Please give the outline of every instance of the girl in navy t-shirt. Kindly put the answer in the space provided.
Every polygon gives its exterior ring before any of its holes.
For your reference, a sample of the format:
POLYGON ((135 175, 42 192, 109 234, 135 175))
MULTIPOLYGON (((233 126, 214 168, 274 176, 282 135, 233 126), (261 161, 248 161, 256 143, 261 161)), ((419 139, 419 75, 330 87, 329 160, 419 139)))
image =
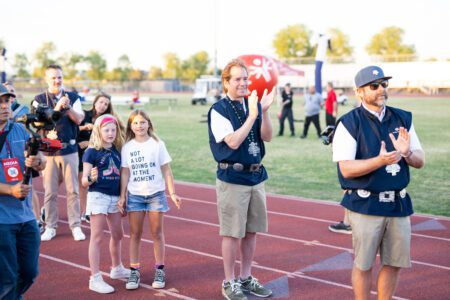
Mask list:
POLYGON ((120 169, 121 161, 120 152, 123 141, 119 124, 117 119, 112 115, 106 114, 97 118, 94 124, 88 147, 83 156, 83 170, 82 183, 84 187, 89 187, 88 191, 86 213, 90 216, 91 224, 91 232, 89 248, 89 261, 91 270, 91 274, 89 282, 89 289, 99 293, 110 293, 114 291, 113 287, 103 281, 99 268, 100 260, 100 247, 103 235, 103 229, 106 222, 111 233, 110 248, 110 253, 113 266, 109 276, 113 279, 124 278, 128 278, 131 271, 123 267, 121 260, 121 242, 123 235, 122 216, 117 206, 120 193, 120 169))

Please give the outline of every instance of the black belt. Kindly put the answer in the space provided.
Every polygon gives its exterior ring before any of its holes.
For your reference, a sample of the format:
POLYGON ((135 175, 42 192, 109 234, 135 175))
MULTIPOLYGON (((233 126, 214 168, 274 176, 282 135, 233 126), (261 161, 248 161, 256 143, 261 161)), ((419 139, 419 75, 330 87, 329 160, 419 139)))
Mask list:
POLYGON ((218 167, 223 170, 230 168, 238 172, 246 171, 253 172, 259 172, 262 166, 262 164, 254 164, 246 165, 239 163, 220 163, 219 162, 218 167))
POLYGON ((66 149, 67 147, 76 145, 76 140, 74 139, 72 139, 68 142, 61 142, 62 149, 66 149))

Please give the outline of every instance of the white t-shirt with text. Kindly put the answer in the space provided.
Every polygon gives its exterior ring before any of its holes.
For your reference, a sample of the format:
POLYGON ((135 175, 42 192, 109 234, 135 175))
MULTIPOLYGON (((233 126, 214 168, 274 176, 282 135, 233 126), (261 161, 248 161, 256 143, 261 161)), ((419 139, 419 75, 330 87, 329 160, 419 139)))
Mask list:
POLYGON ((171 158, 162 140, 157 141, 151 138, 145 142, 138 142, 134 139, 128 142, 122 147, 121 156, 121 166, 125 168, 129 168, 130 176, 127 187, 129 192, 134 195, 146 196, 151 195, 157 192, 165 190, 165 183, 161 169, 161 166, 171 162, 171 158))

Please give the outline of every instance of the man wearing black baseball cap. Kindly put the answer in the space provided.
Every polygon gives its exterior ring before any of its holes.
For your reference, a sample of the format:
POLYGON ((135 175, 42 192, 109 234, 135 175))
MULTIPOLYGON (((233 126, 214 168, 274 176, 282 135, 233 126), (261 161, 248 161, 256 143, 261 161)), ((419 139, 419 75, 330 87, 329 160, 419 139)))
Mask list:
POLYGON ((410 216, 413 212, 412 203, 406 189, 410 179, 409 166, 420 169, 424 164, 424 153, 414 129, 412 113, 386 105, 388 95, 387 90, 391 77, 386 75, 379 66, 369 66, 360 70, 355 77, 355 94, 362 101, 362 105, 343 116, 338 123, 333 142, 333 161, 338 162, 338 177, 342 188, 345 192, 341 203, 349 212, 349 219, 352 229, 355 258, 352 274, 352 283, 356 299, 370 299, 372 270, 378 251, 380 253, 381 268, 377 279, 378 299, 391 299, 395 292, 401 268, 410 267, 410 247, 411 233, 410 216))

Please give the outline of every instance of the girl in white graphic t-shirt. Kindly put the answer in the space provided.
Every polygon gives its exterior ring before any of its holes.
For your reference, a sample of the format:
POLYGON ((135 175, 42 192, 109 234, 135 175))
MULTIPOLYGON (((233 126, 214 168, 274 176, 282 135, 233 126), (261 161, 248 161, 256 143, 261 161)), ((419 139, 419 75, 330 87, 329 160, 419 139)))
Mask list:
POLYGON ((165 284, 164 256, 165 244, 163 229, 163 214, 169 210, 165 192, 165 184, 167 183, 168 192, 175 205, 180 208, 181 200, 175 193, 174 181, 170 165, 171 158, 167 151, 164 143, 155 135, 153 126, 147 114, 141 110, 136 110, 131 113, 127 123, 125 140, 126 144, 122 147, 121 156, 122 161, 121 176, 121 192, 118 204, 119 210, 128 212, 130 227, 130 264, 131 274, 126 285, 126 289, 138 289, 140 281, 140 274, 139 249, 145 216, 148 211, 151 233, 153 239, 155 260, 155 275, 152 288, 164 288, 165 284))

